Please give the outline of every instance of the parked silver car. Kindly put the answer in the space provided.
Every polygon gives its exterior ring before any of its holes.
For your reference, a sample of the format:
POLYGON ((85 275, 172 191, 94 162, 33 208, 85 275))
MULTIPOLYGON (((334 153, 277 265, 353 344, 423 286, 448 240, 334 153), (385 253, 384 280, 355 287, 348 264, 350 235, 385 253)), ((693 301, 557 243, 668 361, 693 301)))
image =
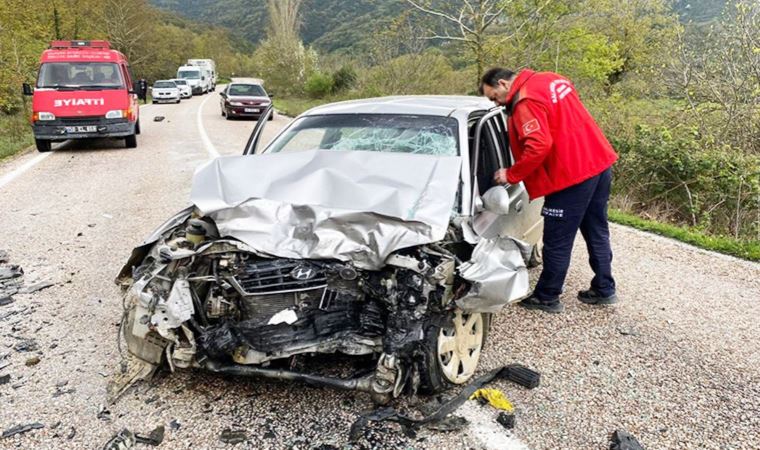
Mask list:
POLYGON ((494 170, 511 165, 502 111, 483 99, 472 97, 393 97, 343 102, 315 108, 298 117, 265 148, 257 148, 265 121, 258 122, 241 156, 215 159, 195 173, 191 194, 192 206, 171 218, 136 249, 116 280, 128 289, 122 332, 133 358, 130 381, 149 375, 162 364, 172 369, 203 368, 218 373, 278 378, 368 392, 379 403, 409 391, 438 392, 451 385, 466 383, 474 375, 489 328, 491 314, 529 293, 527 265, 538 263, 542 229, 541 202, 529 202, 524 186, 490 186, 494 170), (371 374, 349 379, 289 369, 309 355, 323 353, 373 356, 377 366, 371 374), (276 364, 287 360, 286 369, 276 364))
POLYGON ((180 92, 180 96, 182 99, 191 98, 192 96, 192 89, 187 80, 183 79, 171 79, 177 86, 180 92))
POLYGON ((153 85, 151 91, 152 103, 169 102, 176 103, 180 103, 180 90, 173 80, 157 80, 153 85))

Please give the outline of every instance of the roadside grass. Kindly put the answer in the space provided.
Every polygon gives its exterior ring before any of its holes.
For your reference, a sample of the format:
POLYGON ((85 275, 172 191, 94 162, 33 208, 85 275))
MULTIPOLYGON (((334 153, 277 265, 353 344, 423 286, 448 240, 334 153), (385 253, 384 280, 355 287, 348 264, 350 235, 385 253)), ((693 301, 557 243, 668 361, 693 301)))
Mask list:
POLYGON ((714 251, 752 261, 760 261, 760 240, 744 240, 726 236, 720 236, 708 235, 688 227, 674 225, 647 219, 616 209, 610 208, 609 213, 610 221, 674 239, 708 250, 714 251))
POLYGON ((29 147, 34 142, 31 128, 27 119, 23 113, 19 113, 8 115, 0 113, 0 160, 3 160, 29 147))
POLYGON ((281 98, 275 97, 273 101, 275 108, 281 113, 291 117, 294 117, 314 107, 331 102, 343 100, 338 98, 325 98, 317 99, 305 97, 287 97, 281 98))

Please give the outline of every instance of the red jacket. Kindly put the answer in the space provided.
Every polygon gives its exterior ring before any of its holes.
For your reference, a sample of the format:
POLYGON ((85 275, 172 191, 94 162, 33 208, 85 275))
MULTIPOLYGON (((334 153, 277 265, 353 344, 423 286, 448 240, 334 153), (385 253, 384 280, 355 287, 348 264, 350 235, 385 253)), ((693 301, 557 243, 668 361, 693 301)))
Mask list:
POLYGON ((584 181, 606 170, 617 160, 617 155, 589 113, 581 102, 572 83, 556 73, 523 70, 516 77, 507 96, 507 105, 512 104, 515 94, 519 93, 508 121, 508 132, 511 146, 516 162, 507 172, 507 180, 511 185, 523 181, 531 199, 548 195, 584 181))

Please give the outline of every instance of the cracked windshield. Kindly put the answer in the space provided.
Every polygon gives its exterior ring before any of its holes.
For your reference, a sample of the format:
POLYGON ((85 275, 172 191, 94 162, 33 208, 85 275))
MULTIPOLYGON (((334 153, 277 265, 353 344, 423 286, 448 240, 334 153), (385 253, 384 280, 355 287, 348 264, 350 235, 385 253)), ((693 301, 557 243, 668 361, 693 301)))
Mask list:
POLYGON ((456 133, 457 120, 446 117, 376 114, 338 115, 306 117, 298 121, 272 145, 268 153, 304 151, 318 149, 324 150, 393 152, 447 156, 456 156, 458 152, 456 133))

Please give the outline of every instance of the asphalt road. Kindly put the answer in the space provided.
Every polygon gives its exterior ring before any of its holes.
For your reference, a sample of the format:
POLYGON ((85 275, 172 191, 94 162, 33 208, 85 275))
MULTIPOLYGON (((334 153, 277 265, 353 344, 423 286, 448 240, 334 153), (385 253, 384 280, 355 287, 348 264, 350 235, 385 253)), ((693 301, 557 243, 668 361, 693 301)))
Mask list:
MULTIPOLYGON (((0 440, 0 448, 99 449, 115 433, 124 428, 144 434, 161 424, 166 427, 166 438, 159 448, 229 448, 219 438, 224 429, 243 430, 249 439, 235 448, 345 448, 350 424, 372 404, 364 395, 286 383, 220 377, 198 372, 180 372, 138 385, 104 413, 106 379, 119 363, 116 336, 122 297, 112 280, 134 246, 171 214, 187 205, 192 172, 212 156, 239 154, 255 121, 225 121, 219 114, 218 95, 210 94, 172 105, 148 105, 141 110, 143 130, 136 149, 125 149, 121 140, 66 143, 48 156, 31 152, 0 166, 0 249, 8 251, 11 263, 24 267, 26 285, 49 281, 54 285, 34 293, 15 295, 16 302, 0 307, 0 432, 17 425, 39 422, 45 427, 0 440)), ((647 449, 747 449, 760 447, 756 435, 760 422, 760 265, 722 256, 614 225, 615 268, 622 304, 604 309, 580 305, 572 296, 590 280, 580 236, 563 299, 569 308, 557 317, 510 307, 496 317, 481 363, 483 370, 518 361, 542 372, 542 386, 529 391, 503 381, 494 383, 515 403, 517 419, 514 437, 495 423, 496 411, 469 402, 459 412, 471 421, 466 429, 452 432, 421 430, 412 438, 393 424, 376 425, 368 439, 373 448, 608 449, 608 434, 619 427, 637 436, 647 449)), ((289 120, 279 116, 267 125, 266 141, 289 120)), ((427 399, 410 399, 395 404, 402 409, 427 399)))

